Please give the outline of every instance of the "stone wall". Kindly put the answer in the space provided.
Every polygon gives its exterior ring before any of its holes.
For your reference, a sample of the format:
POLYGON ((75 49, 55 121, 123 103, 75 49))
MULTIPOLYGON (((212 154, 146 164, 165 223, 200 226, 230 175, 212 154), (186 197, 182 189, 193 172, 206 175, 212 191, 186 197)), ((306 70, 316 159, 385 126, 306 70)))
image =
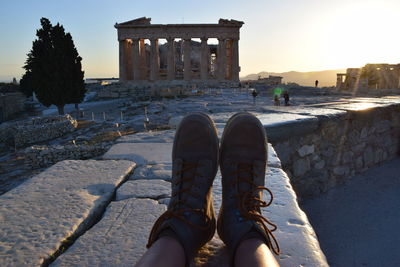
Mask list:
POLYGON ((356 174, 360 173, 373 166, 392 159, 398 155, 400 150, 400 105, 389 105, 391 106, 380 107, 359 111, 351 111, 328 118, 321 117, 314 121, 303 121, 297 122, 298 131, 292 131, 287 135, 278 135, 279 127, 283 128, 288 127, 283 125, 274 127, 273 134, 270 139, 282 163, 284 169, 290 177, 293 185, 299 196, 304 197, 318 194, 343 182, 356 174))
POLYGON ((33 118, 27 121, 9 123, 0 125, 0 142, 12 144, 18 147, 22 147, 31 144, 53 139, 74 131, 77 126, 77 121, 67 114, 68 115, 49 117, 33 118))
POLYGON ((47 167, 52 165, 60 161, 65 160, 80 160, 93 158, 101 155, 105 153, 109 147, 108 145, 97 144, 99 145, 86 145, 48 146, 43 145, 41 146, 36 145, 25 149, 24 153, 25 157, 25 164, 32 168, 47 167))
POLYGON ((22 93, 9 93, 1 94, 0 92, 0 122, 4 121, 8 119, 14 114, 22 111, 24 107, 24 102, 26 98, 22 93))
POLYGON ((198 90, 202 90, 212 88, 231 88, 238 87, 239 83, 233 82, 227 82, 223 83, 210 81, 210 82, 193 81, 189 82, 181 81, 174 81, 170 82, 166 81, 161 81, 157 82, 136 82, 114 83, 103 86, 98 92, 97 97, 102 99, 107 98, 121 98, 132 97, 140 100, 159 96, 164 97, 187 96, 196 95, 198 90))

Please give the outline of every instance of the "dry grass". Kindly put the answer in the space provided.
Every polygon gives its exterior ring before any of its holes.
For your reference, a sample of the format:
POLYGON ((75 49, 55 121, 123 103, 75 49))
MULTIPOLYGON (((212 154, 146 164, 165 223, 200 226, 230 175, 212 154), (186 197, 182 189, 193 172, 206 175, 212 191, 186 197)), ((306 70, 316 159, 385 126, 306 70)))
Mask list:
POLYGON ((95 123, 94 121, 86 120, 79 120, 77 121, 78 123, 77 129, 81 129, 89 127, 92 125, 96 124, 95 123))
POLYGON ((102 132, 97 134, 91 138, 88 142, 89 145, 93 145, 98 144, 104 142, 114 141, 118 138, 122 136, 127 135, 133 134, 136 132, 132 130, 127 130, 125 131, 112 131, 102 132))

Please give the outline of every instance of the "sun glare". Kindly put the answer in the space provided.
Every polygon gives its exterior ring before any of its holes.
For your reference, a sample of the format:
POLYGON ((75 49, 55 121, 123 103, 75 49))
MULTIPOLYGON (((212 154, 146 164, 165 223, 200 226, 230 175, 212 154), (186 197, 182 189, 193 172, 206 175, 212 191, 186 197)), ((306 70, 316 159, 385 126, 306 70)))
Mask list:
POLYGON ((400 4, 394 4, 387 1, 366 1, 362 3, 351 3, 342 6, 328 17, 324 26, 327 26, 325 33, 329 35, 327 38, 330 42, 329 47, 332 52, 328 57, 332 65, 347 67, 359 67, 368 63, 390 63, 399 61, 398 52, 398 46, 400 43, 400 35, 396 33, 397 21, 397 12, 400 8, 400 4))

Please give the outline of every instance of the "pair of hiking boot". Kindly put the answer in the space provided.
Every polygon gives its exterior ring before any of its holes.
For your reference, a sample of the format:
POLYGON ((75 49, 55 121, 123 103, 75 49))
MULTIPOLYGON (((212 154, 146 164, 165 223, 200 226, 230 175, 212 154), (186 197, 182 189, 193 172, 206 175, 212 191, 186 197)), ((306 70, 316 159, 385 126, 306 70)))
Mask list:
POLYGON ((148 248, 161 236, 168 235, 177 239, 184 248, 187 262, 195 256, 198 250, 210 240, 214 235, 216 228, 220 237, 227 246, 233 256, 239 244, 244 240, 251 238, 258 238, 264 241, 268 247, 278 254, 279 248, 275 239, 271 232, 277 227, 262 216, 260 208, 270 205, 272 200, 272 193, 264 185, 267 156, 267 141, 263 126, 257 118, 249 113, 239 113, 230 118, 226 125, 222 136, 220 149, 216 129, 213 122, 206 114, 196 113, 184 117, 177 130, 174 141, 172 155, 172 191, 171 198, 167 211, 160 216, 152 228, 147 246, 148 248), (218 169, 218 163, 221 168, 223 196, 217 224, 212 201, 212 185, 218 169), (271 196, 269 203, 262 200, 262 190, 267 190, 271 196), (267 225, 273 226, 271 230, 267 225))

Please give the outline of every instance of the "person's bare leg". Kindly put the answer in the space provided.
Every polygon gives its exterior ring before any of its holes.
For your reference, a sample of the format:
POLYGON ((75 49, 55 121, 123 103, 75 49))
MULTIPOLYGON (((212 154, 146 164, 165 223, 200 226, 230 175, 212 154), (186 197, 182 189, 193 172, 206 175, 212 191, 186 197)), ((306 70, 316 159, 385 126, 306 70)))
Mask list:
POLYGON ((279 266, 275 258, 265 243, 261 240, 257 238, 251 238, 253 239, 248 239, 241 242, 238 247, 235 254, 234 261, 235 267, 245 267, 249 266, 260 267, 264 267, 279 266))
POLYGON ((185 267, 185 253, 183 248, 181 244, 175 239, 168 236, 165 236, 158 239, 146 252, 135 266, 136 267, 150 267, 154 266, 175 267, 185 267))

